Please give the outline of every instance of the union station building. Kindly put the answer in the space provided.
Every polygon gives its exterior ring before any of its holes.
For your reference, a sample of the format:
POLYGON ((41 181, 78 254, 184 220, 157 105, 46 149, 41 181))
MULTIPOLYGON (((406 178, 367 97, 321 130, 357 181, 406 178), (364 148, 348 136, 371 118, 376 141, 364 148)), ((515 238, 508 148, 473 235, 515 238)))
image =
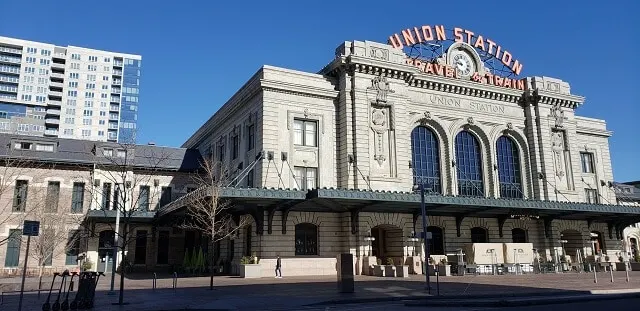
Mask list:
MULTIPOLYGON (((276 255, 282 257, 284 275, 335 275, 337 254, 352 253, 357 274, 365 273, 377 259, 406 263, 409 258, 423 262, 421 199, 426 205, 429 256, 437 260, 446 256, 450 262, 473 263, 470 245, 509 243, 531 246, 524 251, 540 262, 558 261, 561 255, 569 262, 616 262, 629 259, 632 249, 638 250, 624 234, 624 229, 640 221, 640 209, 617 201, 611 164, 608 131, 605 121, 576 115, 585 98, 572 93, 569 82, 549 77, 517 77, 520 70, 505 49, 490 51, 485 43, 462 39, 441 47, 441 52, 432 58, 413 57, 410 50, 427 41, 416 32, 392 36, 389 44, 366 41, 346 41, 337 47, 333 60, 315 74, 264 65, 203 125, 179 148, 170 148, 176 162, 155 173, 144 193, 159 193, 136 219, 138 234, 127 255, 134 266, 146 270, 165 270, 182 264, 185 250, 201 247, 207 252, 211 247, 200 233, 180 229, 171 220, 185 213, 187 200, 181 198, 194 188, 188 177, 201 158, 211 158, 233 166, 234 182, 221 193, 232 204, 233 214, 250 222, 231 238, 215 243, 216 264, 226 273, 237 273, 241 256, 259 256, 263 276, 273 276, 276 255), (491 54, 513 72, 501 75, 487 61, 491 54)), ((114 234, 106 224, 114 222, 115 212, 105 205, 88 200, 85 210, 87 222, 105 231, 90 235, 79 251, 95 262, 104 262, 114 234)), ((19 224, 0 226, 0 235, 8 236, 19 224)), ((74 179, 61 177, 62 188, 73 189, 74 179)), ((0 264, 5 263, 9 247, 0 248, 0 264)), ((85 162, 86 178, 95 175, 90 164, 85 162)), ((85 187, 105 187, 96 178, 85 187)), ((64 255, 52 266, 69 264, 64 255)), ((134 173, 145 174, 144 164, 134 173)), ((151 149, 160 147, 144 145, 135 148, 151 149)), ((95 143, 100 150, 111 145, 95 143)), ((14 135, 5 139, 23 139, 14 135)), ((35 150, 32 158, 40 158, 35 150)))

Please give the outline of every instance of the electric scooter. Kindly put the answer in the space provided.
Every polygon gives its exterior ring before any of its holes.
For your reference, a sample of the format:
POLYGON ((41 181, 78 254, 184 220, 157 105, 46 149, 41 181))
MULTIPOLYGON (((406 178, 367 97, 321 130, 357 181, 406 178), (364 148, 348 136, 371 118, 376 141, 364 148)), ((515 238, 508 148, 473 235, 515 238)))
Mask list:
POLYGON ((104 276, 104 273, 102 272, 98 272, 95 281, 90 289, 88 302, 87 303, 87 308, 90 309, 94 307, 94 303, 95 291, 97 287, 98 282, 100 278, 100 276, 104 276))
POLYGON ((69 300, 69 294, 73 285, 74 285, 73 281, 75 276, 77 275, 77 272, 72 272, 71 274, 71 278, 68 289, 67 290, 65 299, 62 303, 61 306, 61 310, 63 311, 67 311, 70 309, 69 300))
POLYGON ((42 311, 49 311, 51 310, 51 306, 50 299, 52 291, 55 281, 56 277, 60 274, 57 272, 55 272, 53 278, 49 292, 46 300, 42 307, 42 311))
POLYGON ((81 272, 78 279, 78 289, 76 293, 75 297, 73 300, 70 304, 70 310, 78 310, 79 305, 81 302, 83 298, 86 293, 86 285, 85 285, 90 274, 90 272, 81 272))
POLYGON ((66 270, 62 273, 62 279, 58 295, 56 300, 53 304, 52 307, 52 311, 60 311, 60 301, 61 293, 63 288, 66 283, 66 278, 69 274, 69 272, 70 271, 66 270))

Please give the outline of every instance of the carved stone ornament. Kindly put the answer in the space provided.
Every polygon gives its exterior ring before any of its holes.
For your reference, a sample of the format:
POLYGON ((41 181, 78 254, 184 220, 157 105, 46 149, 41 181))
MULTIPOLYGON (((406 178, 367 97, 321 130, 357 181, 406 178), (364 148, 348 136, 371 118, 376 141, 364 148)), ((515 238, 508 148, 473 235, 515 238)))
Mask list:
POLYGON ((468 117, 467 119, 467 123, 471 125, 475 124, 473 123, 475 122, 473 117, 468 117))
POLYGON ((372 89, 376 91, 376 102, 379 103, 386 103, 387 101, 387 94, 392 93, 396 92, 390 89, 390 85, 385 76, 376 76, 372 81, 372 87, 369 88, 372 89))
POLYGON ((510 122, 509 121, 506 125, 507 129, 509 130, 513 130, 514 128, 513 124, 510 122))
POLYGON ((554 154, 555 159, 556 175, 560 177, 564 176, 564 171, 562 157, 564 149, 564 140, 562 132, 553 132, 551 137, 552 143, 552 150, 554 154))
POLYGON ((305 118, 308 118, 309 114, 309 109, 307 108, 305 108, 303 112, 305 118))
POLYGON ((431 113, 429 111, 425 111, 424 114, 424 118, 429 120, 430 118, 431 120, 431 113))
POLYGON ((555 127, 558 128, 563 128, 564 124, 564 120, 568 119, 569 118, 565 117, 564 112, 560 106, 558 105, 554 105, 551 109, 551 116, 553 116, 555 120, 555 127))
POLYGON ((374 140, 374 147, 375 151, 374 158, 380 166, 383 164, 386 159, 384 155, 384 138, 383 134, 387 132, 387 112, 383 109, 373 109, 371 116, 371 127, 374 132, 375 137, 374 140))

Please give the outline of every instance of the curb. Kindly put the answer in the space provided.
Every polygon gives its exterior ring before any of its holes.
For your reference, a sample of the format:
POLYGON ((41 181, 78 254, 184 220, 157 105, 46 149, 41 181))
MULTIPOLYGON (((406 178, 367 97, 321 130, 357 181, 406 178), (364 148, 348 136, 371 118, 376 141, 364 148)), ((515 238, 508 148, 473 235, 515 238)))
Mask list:
MULTIPOLYGON (((551 291, 546 292, 515 293, 493 294, 483 294, 466 295, 462 296, 458 295, 453 295, 429 296, 426 294, 418 296, 388 297, 355 298, 334 299, 303 305, 305 307, 310 307, 328 305, 353 304, 362 303, 392 302, 401 301, 419 301, 417 300, 432 301, 438 303, 444 300, 449 301, 453 299, 480 299, 503 298, 507 297, 512 298, 543 297, 557 297, 562 296, 585 295, 591 294, 590 291, 573 291, 569 292, 551 291)), ((604 294, 600 294, 599 296, 604 296, 604 294)))
MULTIPOLYGON (((629 298, 640 298, 640 293, 624 293, 624 294, 574 295, 569 295, 541 298, 524 300, 510 299, 462 300, 455 300, 451 299, 447 300, 434 300, 410 301, 403 304, 408 307, 442 306, 451 307, 517 307, 539 305, 562 304, 579 302, 583 302, 607 300, 615 300, 629 298)), ((524 299, 529 297, 520 297, 524 299)))

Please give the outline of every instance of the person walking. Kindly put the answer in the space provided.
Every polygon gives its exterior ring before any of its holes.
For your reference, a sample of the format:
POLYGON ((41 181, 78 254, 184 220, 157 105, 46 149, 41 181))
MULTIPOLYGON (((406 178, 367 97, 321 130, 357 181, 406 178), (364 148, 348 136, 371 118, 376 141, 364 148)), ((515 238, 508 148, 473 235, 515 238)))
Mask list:
POLYGON ((281 259, 279 255, 279 253, 277 256, 275 272, 276 276, 274 277, 278 278, 282 278, 281 273, 281 259))

